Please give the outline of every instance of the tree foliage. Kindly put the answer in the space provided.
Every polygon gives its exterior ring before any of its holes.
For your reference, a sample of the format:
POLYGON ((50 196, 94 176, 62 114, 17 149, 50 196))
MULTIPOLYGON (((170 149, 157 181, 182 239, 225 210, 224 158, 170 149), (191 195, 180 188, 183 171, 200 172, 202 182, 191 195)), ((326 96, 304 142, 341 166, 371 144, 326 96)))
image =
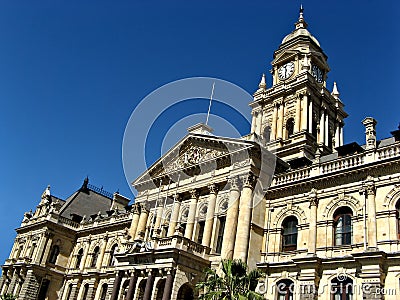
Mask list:
POLYGON ((15 300, 17 297, 12 294, 4 294, 0 296, 1 300, 15 300))
POLYGON ((239 260, 223 260, 221 263, 221 272, 209 268, 205 270, 205 278, 203 282, 199 282, 196 287, 200 292, 199 300, 243 300, 247 299, 252 300, 264 299, 263 296, 255 292, 258 281, 262 274, 259 270, 255 269, 248 272, 247 264, 239 260))

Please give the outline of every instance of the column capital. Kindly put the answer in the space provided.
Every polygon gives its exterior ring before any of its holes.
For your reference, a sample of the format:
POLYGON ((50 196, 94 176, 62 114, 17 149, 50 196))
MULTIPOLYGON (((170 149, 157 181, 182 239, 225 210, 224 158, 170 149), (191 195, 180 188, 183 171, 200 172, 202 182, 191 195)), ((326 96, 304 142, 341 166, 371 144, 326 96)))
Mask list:
POLYGON ((239 190, 240 184, 240 180, 238 176, 231 176, 233 177, 229 177, 228 180, 230 187, 231 190, 239 190))
POLYGON ((176 201, 181 202, 183 198, 182 195, 183 194, 177 193, 173 196, 175 202, 176 201))
POLYGON ((136 203, 134 204, 133 204, 131 208, 131 212, 134 214, 140 214, 140 204, 136 203))
POLYGON ((193 189, 189 191, 192 199, 197 199, 199 197, 199 193, 198 189, 193 189))
POLYGON ((310 207, 313 206, 318 206, 319 199, 318 198, 317 191, 314 187, 309 193, 308 198, 310 202, 310 207))
POLYGON ((369 175, 363 183, 363 191, 364 191, 366 195, 375 195, 375 182, 373 177, 369 175))
POLYGON ((217 194, 219 190, 217 185, 214 183, 212 183, 208 185, 209 190, 210 194, 217 194))
POLYGON ((252 172, 249 172, 249 173, 241 177, 244 179, 242 179, 243 187, 247 187, 252 189, 256 186, 255 185, 257 178, 252 172))
POLYGON ((149 213, 149 211, 150 211, 146 202, 142 202, 137 204, 140 206, 140 212, 143 213, 149 213))

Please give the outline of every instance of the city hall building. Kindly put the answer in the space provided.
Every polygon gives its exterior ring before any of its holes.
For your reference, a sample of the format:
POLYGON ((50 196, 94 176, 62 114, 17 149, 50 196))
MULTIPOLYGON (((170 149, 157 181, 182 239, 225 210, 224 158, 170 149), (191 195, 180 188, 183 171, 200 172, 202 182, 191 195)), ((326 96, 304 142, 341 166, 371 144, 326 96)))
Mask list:
POLYGON ((400 130, 394 130, 383 141, 376 138, 376 120, 369 116, 361 121, 365 128, 365 144, 343 144, 344 121, 347 116, 336 83, 331 90, 325 85, 329 68, 327 58, 318 41, 308 30, 301 11, 294 30, 284 38, 273 56, 272 71, 273 85, 267 88, 264 75, 250 105, 252 109, 252 125, 249 134, 237 139, 215 136, 206 124, 198 124, 188 129, 188 134, 132 183, 138 193, 134 203, 119 193, 112 194, 91 185, 86 178, 81 187, 67 199, 54 198, 49 187, 44 191, 36 210, 25 213, 9 257, 1 268, 0 292, 13 294, 24 300, 68 300, 196 299, 199 295, 194 286, 203 279, 203 270, 207 267, 218 268, 221 259, 242 259, 252 268, 257 267, 263 271, 257 290, 270 300, 330 299, 399 299, 400 290, 400 130))

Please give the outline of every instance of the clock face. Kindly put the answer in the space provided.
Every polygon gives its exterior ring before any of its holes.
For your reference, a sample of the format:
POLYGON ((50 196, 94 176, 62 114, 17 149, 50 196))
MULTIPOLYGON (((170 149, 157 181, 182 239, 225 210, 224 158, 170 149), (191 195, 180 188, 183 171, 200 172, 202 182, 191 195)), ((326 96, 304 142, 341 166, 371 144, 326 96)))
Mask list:
POLYGON ((324 73, 323 72, 318 66, 314 65, 312 67, 312 75, 316 80, 318 83, 322 83, 323 81, 323 77, 324 73))
POLYGON ((289 78, 294 72, 294 69, 295 67, 293 62, 289 62, 279 68, 278 72, 278 76, 280 80, 284 80, 289 78))

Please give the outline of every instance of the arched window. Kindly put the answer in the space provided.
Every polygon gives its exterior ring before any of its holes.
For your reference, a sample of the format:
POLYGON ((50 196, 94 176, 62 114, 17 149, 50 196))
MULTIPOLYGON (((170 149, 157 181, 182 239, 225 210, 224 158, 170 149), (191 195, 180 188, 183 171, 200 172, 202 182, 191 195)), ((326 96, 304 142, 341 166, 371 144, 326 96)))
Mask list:
POLYGON ((51 253, 49 257, 49 261, 48 262, 52 264, 55 264, 57 260, 58 256, 60 252, 60 249, 58 245, 54 245, 52 248, 51 253))
POLYGON ((335 211, 334 216, 334 238, 336 246, 343 245, 351 245, 352 241, 352 214, 353 216, 352 210, 348 207, 340 207, 335 211))
POLYGON ((115 253, 117 249, 118 245, 116 244, 114 244, 111 249, 110 252, 109 260, 108 264, 109 266, 113 266, 115 263, 115 253))
POLYGON ((96 267, 98 258, 99 256, 100 249, 99 246, 96 246, 92 255, 92 259, 91 266, 92 268, 96 267))
POLYGON ((332 300, 352 300, 353 298, 353 281, 349 278, 343 280, 336 278, 335 278, 331 281, 331 285, 332 285, 330 290, 332 294, 332 300))
POLYGON ((271 131, 271 127, 269 126, 267 126, 264 128, 263 135, 265 142, 269 142, 270 140, 271 131))
POLYGON ((284 279, 279 281, 276 286, 277 288, 277 296, 278 294, 277 300, 293 300, 294 288, 294 282, 288 279, 284 279))
POLYGON ((86 300, 88 295, 89 285, 87 284, 85 284, 81 299, 82 300, 86 300))
POLYGON ((293 118, 289 118, 286 123, 286 138, 289 138, 292 134, 293 136, 294 130, 294 120, 293 118))
POLYGON ((101 300, 106 300, 107 293, 108 287, 108 286, 105 282, 102 286, 101 290, 100 299, 101 300))
POLYGON ((397 229, 398 239, 400 239, 400 199, 396 204, 396 217, 397 229))
POLYGON ((282 250, 283 252, 288 251, 292 251, 297 249, 297 240, 298 230, 297 228, 298 222, 297 218, 293 216, 288 216, 290 217, 285 218, 282 224, 282 250))
POLYGON ((82 247, 78 252, 78 255, 77 256, 75 268, 79 268, 81 264, 83 256, 83 253, 84 251, 82 247))
POLYGON ((72 289, 73 285, 71 284, 69 284, 68 287, 67 294, 66 292, 66 297, 63 299, 67 300, 71 299, 72 289))

